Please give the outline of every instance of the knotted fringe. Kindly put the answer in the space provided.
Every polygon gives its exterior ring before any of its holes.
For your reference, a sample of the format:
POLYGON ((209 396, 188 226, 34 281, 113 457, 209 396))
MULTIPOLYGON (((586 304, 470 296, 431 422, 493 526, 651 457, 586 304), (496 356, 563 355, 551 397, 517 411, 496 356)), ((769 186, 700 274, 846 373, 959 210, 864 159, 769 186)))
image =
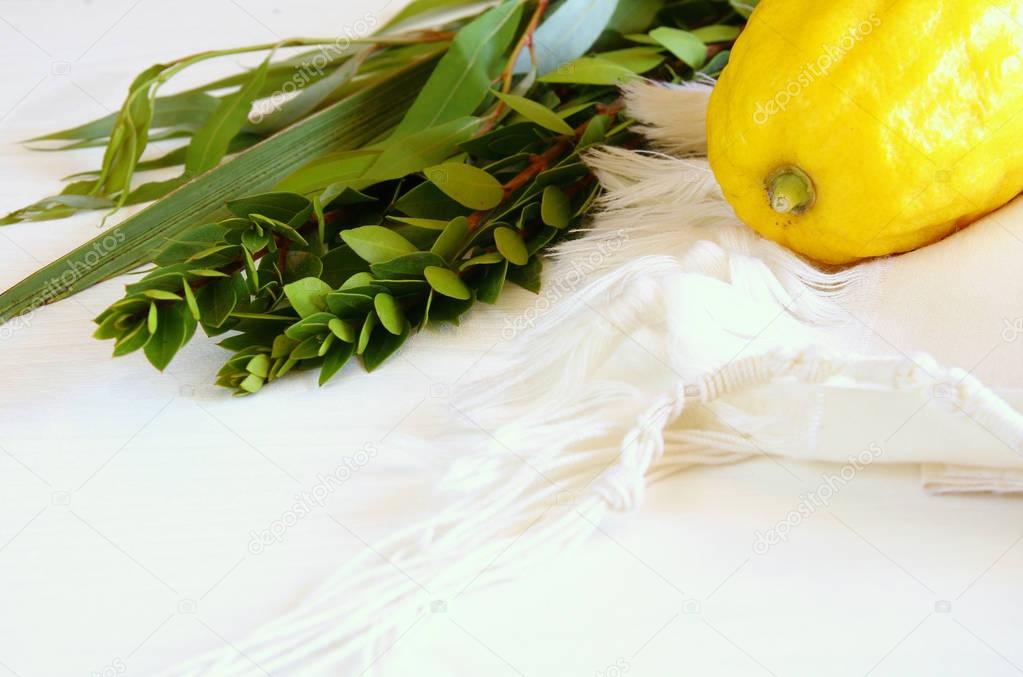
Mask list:
POLYGON ((839 375, 850 379, 865 367, 805 351, 772 353, 729 360, 718 360, 684 338, 686 333, 723 332, 708 313, 687 314, 667 302, 678 281, 714 285, 803 321, 808 328, 843 321, 841 305, 870 290, 864 268, 824 273, 740 224, 722 197, 705 160, 704 122, 710 85, 702 83, 677 90, 643 83, 625 90, 632 114, 646 124, 645 132, 660 149, 687 157, 607 148, 587 157, 608 190, 589 232, 558 247, 546 281, 551 309, 513 345, 508 369, 457 398, 470 434, 461 442, 464 453, 452 466, 447 488, 460 498, 430 520, 403 530, 346 565, 294 609, 230 648, 203 655, 172 674, 360 674, 427 613, 454 603, 465 591, 505 579, 588 538, 610 510, 629 510, 641 504, 648 483, 695 465, 734 463, 786 444, 785 433, 727 401, 746 389, 781 380, 822 383, 839 375), (628 361, 630 352, 664 368, 643 372, 628 361))

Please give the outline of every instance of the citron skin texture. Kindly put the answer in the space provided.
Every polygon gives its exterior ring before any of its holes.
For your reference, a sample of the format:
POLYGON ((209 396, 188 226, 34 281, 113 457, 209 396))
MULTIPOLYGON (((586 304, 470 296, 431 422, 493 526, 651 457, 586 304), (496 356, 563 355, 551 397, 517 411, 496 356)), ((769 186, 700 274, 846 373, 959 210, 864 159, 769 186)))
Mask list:
POLYGON ((709 160, 720 186, 739 217, 762 235, 822 263, 839 264, 913 250, 938 240, 1010 201, 1023 190, 1023 1, 939 0, 844 0, 836 3, 805 0, 762 0, 750 18, 712 95, 708 115, 709 160), (812 179, 815 199, 802 213, 778 213, 768 197, 767 180, 784 167, 797 167, 812 179))

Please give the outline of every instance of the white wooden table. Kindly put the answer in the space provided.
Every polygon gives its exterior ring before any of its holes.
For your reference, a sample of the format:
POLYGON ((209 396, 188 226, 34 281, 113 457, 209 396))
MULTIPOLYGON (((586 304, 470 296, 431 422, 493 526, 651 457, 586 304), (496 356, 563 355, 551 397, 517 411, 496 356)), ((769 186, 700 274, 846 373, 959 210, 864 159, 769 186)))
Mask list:
MULTIPOLYGON (((429 457, 408 454, 400 442, 434 406, 443 408, 450 389, 500 338, 501 318, 522 296, 474 314, 460 334, 421 336, 392 364, 371 378, 352 370, 321 391, 307 375, 290 378, 254 398, 238 400, 210 385, 224 354, 209 342, 198 339, 160 376, 139 355, 112 361, 109 344, 92 340, 90 319, 120 294, 121 282, 115 280, 0 329, 0 672, 21 676, 146 674, 224 644, 283 611, 335 567, 388 533, 436 508, 429 486, 444 470, 444 448, 429 457), (295 501, 369 443, 378 455, 275 542, 259 550, 250 541, 291 509, 295 501)), ((754 551, 754 535, 783 519, 828 468, 806 465, 781 466, 767 459, 739 466, 693 471, 657 486, 640 512, 615 518, 579 552, 507 587, 471 591, 403 636, 376 667, 385 675, 910 675, 1012 675, 1023 671, 1023 500, 986 497, 936 498, 922 495, 916 469, 872 467, 765 556, 754 551)), ((236 0, 0 0, 0 212, 11 210, 58 189, 57 178, 96 166, 98 150, 59 155, 28 152, 17 141, 113 111, 135 72, 151 63, 207 48, 331 32, 395 10, 382 0, 236 0)), ((7 286, 97 233, 98 215, 0 228, 0 285, 7 286)))

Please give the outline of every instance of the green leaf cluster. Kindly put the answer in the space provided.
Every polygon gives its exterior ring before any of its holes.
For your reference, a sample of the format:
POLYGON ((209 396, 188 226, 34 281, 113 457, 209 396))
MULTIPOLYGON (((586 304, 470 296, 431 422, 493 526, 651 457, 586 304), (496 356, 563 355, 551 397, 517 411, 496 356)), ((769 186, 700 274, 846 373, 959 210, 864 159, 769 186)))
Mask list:
MULTIPOLYGON (((149 69, 137 78, 120 113, 36 140, 73 147, 107 146, 102 168, 77 179, 62 193, 9 216, 7 221, 58 218, 80 209, 105 208, 154 198, 159 202, 121 225, 127 244, 63 291, 70 292, 144 261, 155 264, 97 319, 96 338, 112 340, 117 357, 139 351, 158 369, 164 370, 200 329, 231 353, 216 381, 240 395, 252 394, 294 370, 317 370, 323 385, 354 360, 371 372, 386 362, 414 333, 432 325, 457 324, 476 302, 495 304, 509 284, 540 292, 543 251, 561 239, 573 237, 601 192, 582 155, 594 145, 638 145, 615 85, 640 75, 675 81, 720 71, 744 18, 725 0, 686 2, 603 0, 507 0, 479 11, 469 0, 417 0, 379 34, 336 51, 283 105, 254 117, 253 112, 295 75, 311 52, 276 62, 276 52, 298 46, 321 46, 327 41, 299 40, 203 54, 149 69), (183 69, 212 57, 267 52, 255 69, 174 96, 157 96, 160 86, 183 69), (161 139, 183 139, 183 145, 161 157, 144 159, 146 145, 161 139), (179 166, 179 177, 137 185, 135 175, 179 166)), ((51 267, 0 297, 3 318, 29 309, 51 267)), ((73 266, 77 251, 54 266, 73 266)))

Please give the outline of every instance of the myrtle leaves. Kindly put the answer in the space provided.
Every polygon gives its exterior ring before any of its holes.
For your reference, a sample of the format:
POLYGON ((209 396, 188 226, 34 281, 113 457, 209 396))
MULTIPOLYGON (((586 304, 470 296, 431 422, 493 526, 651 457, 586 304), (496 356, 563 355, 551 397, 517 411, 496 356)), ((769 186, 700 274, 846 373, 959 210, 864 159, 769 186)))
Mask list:
POLYGON ((283 194, 267 194, 227 204, 228 208, 238 216, 196 228, 178 240, 170 242, 156 258, 159 265, 137 282, 127 286, 126 295, 97 318, 96 338, 115 340, 115 356, 122 356, 141 349, 155 368, 163 370, 194 334, 199 325, 211 336, 236 328, 246 321, 282 321, 282 317, 271 314, 288 279, 288 269, 300 263, 303 252, 295 252, 299 260, 280 250, 287 243, 299 243, 300 248, 310 246, 297 229, 307 229, 314 205, 302 196, 283 194), (285 254, 283 271, 268 253, 285 254), (258 207, 263 214, 251 211, 258 207))
MULTIPOLYGON (((645 0, 623 15, 621 1, 565 0, 547 17, 547 3, 506 0, 475 16, 455 21, 458 31, 436 54, 427 45, 379 46, 336 59, 337 78, 327 77, 302 103, 357 85, 356 70, 375 72, 422 53, 442 56, 398 115, 384 103, 362 121, 371 126, 384 113, 394 116, 390 126, 316 155, 277 180, 272 192, 247 195, 226 194, 218 219, 175 232, 152 258, 157 267, 126 288, 126 295, 97 318, 96 337, 113 341, 115 356, 141 352, 157 369, 165 369, 200 328, 230 353, 216 381, 240 395, 253 394, 294 371, 315 370, 324 385, 355 361, 371 372, 385 364, 415 333, 437 325, 458 324, 477 302, 495 304, 512 285, 537 294, 542 288, 544 250, 575 233, 600 195, 599 185, 582 158, 598 144, 619 145, 637 143, 615 85, 641 75, 676 81, 719 70, 727 60, 727 45, 740 30, 734 11, 724 0, 693 4, 645 0)), ((202 185, 215 166, 247 136, 264 127, 247 122, 244 114, 284 73, 268 59, 255 69, 214 89, 188 93, 201 111, 195 115, 187 148, 162 163, 181 163, 185 176, 209 172, 187 186, 202 185), (207 91, 231 90, 215 98, 207 91)), ((124 175, 87 177, 66 196, 41 208, 69 207, 92 196, 96 181, 124 175)), ((464 9, 465 1, 414 2, 404 16, 418 22, 435 10, 464 9)), ((64 133, 73 144, 76 136, 117 133, 117 118, 64 133)), ((149 91, 150 126, 165 123, 168 102, 149 91)), ((255 177, 260 167, 245 167, 255 177)))
POLYGON ((463 206, 477 210, 489 210, 499 205, 504 197, 504 189, 500 182, 486 171, 466 164, 456 163, 446 163, 423 170, 426 177, 442 192, 463 206))
POLYGON ((185 174, 193 176, 200 174, 216 166, 225 157, 231 142, 242 130, 248 120, 253 104, 262 90, 266 79, 269 63, 268 59, 252 72, 252 76, 234 93, 224 97, 210 116, 197 131, 187 149, 185 161, 185 174))

